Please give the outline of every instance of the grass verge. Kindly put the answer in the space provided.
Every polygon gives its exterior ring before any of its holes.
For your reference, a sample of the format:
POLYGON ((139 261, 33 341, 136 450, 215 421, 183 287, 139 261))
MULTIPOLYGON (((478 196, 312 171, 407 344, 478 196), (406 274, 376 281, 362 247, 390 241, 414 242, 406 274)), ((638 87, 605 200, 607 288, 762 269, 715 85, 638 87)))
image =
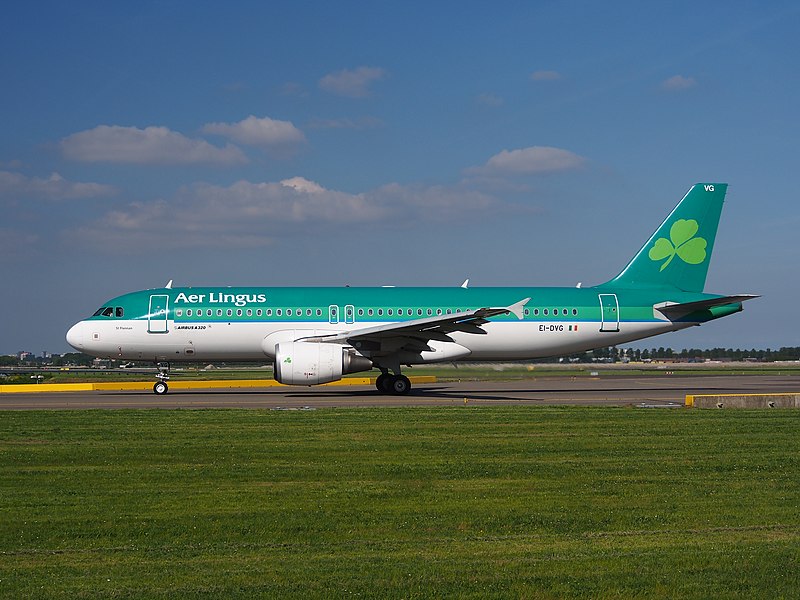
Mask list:
POLYGON ((138 597, 159 598, 347 597, 684 598, 800 597, 800 414, 796 411, 671 411, 595 408, 443 408, 322 410, 302 412, 245 410, 4 412, 0 421, 0 598, 138 597))

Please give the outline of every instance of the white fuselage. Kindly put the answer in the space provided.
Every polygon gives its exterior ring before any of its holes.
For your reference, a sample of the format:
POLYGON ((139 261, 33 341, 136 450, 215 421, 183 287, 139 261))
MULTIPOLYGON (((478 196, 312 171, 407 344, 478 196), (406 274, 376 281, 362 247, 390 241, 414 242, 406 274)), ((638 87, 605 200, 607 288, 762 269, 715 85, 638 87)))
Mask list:
MULTIPOLYGON (((84 320, 69 329, 66 340, 74 347, 90 354, 113 359, 177 362, 184 361, 271 361, 274 357, 274 348, 277 343, 328 333, 338 333, 344 330, 342 324, 315 323, 313 330, 305 323, 251 323, 243 322, 183 323, 167 322, 166 332, 149 332, 147 320, 118 320, 112 321, 84 320)), ((575 353, 594 348, 615 345, 689 327, 694 323, 652 322, 620 322, 618 331, 602 331, 600 322, 563 322, 489 322, 482 327, 487 332, 481 335, 459 332, 450 334, 454 342, 430 342, 431 352, 424 352, 417 357, 406 357, 409 364, 459 360, 520 360, 575 353)))

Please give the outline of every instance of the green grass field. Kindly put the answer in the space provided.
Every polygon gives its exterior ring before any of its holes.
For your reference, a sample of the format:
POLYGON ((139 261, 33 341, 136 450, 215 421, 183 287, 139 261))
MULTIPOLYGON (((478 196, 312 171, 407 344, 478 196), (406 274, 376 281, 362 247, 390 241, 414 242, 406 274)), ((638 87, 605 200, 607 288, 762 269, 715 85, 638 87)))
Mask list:
POLYGON ((0 412, 0 598, 254 598, 442 598, 800 598, 800 413, 796 411, 728 411, 458 406, 452 408, 350 409, 307 411, 191 410, 0 412))

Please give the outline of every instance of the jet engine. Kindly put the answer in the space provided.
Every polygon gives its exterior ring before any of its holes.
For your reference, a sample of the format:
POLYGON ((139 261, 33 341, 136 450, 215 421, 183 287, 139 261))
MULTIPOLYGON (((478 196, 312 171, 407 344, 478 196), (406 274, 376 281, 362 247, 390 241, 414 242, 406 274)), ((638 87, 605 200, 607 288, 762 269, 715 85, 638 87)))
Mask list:
POLYGON ((326 383, 339 380, 345 374, 369 370, 374 366, 371 360, 356 353, 354 349, 337 344, 289 341, 276 344, 275 349, 274 378, 280 383, 292 385, 313 385, 326 383))

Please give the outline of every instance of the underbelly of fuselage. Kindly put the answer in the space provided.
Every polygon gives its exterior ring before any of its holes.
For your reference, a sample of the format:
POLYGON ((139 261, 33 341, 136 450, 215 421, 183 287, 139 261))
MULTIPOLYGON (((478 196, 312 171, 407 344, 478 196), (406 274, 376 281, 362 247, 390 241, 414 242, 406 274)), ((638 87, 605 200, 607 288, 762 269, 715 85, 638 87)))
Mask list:
MULTIPOLYGON (((146 323, 133 322, 130 326, 105 327, 98 325, 84 348, 87 353, 113 359, 164 362, 213 361, 270 361, 275 357, 265 339, 280 338, 283 331, 286 337, 295 339, 323 331, 341 332, 341 324, 308 329, 308 324, 302 323, 261 324, 221 323, 183 325, 169 322, 166 332, 147 332, 146 323)), ((487 334, 451 333, 454 342, 469 349, 470 353, 458 360, 479 361, 521 360, 573 354, 596 348, 616 345, 691 326, 691 323, 651 322, 621 322, 616 331, 604 330, 599 322, 562 323, 512 322, 495 322, 484 325, 487 334)), ((427 353, 426 358, 407 357, 409 364, 440 362, 427 353)))

